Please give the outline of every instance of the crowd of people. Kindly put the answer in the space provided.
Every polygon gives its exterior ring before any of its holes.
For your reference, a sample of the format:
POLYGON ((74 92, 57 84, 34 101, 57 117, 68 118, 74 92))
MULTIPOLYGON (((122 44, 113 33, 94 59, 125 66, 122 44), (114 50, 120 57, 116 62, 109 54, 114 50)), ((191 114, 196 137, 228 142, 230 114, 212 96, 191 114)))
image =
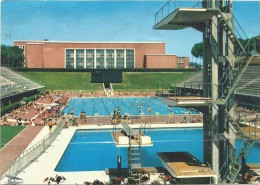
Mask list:
POLYGON ((0 124, 2 126, 25 126, 29 125, 33 126, 38 125, 47 125, 49 120, 52 118, 58 118, 61 114, 60 107, 61 109, 61 104, 54 102, 54 98, 59 98, 53 94, 43 94, 37 100, 33 101, 26 102, 22 100, 20 102, 20 106, 17 108, 12 110, 1 117, 0 124))

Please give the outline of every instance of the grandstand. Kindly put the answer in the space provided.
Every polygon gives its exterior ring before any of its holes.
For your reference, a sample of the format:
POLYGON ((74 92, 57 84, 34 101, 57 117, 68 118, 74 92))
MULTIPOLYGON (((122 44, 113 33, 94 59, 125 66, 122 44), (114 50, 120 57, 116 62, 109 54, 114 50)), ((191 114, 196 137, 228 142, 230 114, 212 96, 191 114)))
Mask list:
POLYGON ((253 66, 249 66, 243 75, 237 86, 237 88, 235 92, 237 94, 239 94, 251 96, 256 96, 260 97, 260 65, 251 65, 253 66))
POLYGON ((44 87, 44 86, 29 79, 19 74, 8 68, 4 67, 0 67, 1 73, 0 77, 1 87, 1 100, 5 98, 11 97, 16 95, 31 91, 39 89, 44 87))
MULTIPOLYGON (((260 65, 251 65, 249 66, 248 66, 241 78, 236 87, 235 94, 237 96, 247 96, 260 97, 260 65)), ((189 94, 196 95, 202 95, 203 87, 203 71, 199 71, 184 81, 178 84, 174 85, 171 86, 171 93, 175 93, 178 95, 184 96, 185 95, 189 92, 189 94)))

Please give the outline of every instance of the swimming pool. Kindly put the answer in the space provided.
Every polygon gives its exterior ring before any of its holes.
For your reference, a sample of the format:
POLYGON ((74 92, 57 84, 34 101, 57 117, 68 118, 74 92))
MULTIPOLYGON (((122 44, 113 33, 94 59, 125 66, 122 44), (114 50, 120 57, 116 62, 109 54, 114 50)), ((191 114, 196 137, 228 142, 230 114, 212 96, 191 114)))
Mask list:
MULTIPOLYGON (((66 149, 55 170, 56 172, 87 171, 99 171, 104 170, 107 168, 117 168, 117 156, 121 155, 123 168, 127 168, 127 148, 117 148, 114 143, 111 134, 112 130, 77 130, 66 149)), ((142 164, 144 167, 163 166, 157 155, 158 152, 162 152, 187 151, 203 162, 203 130, 200 128, 179 128, 177 129, 153 129, 149 132, 148 130, 146 134, 151 136, 154 145, 151 147, 142 147, 142 164)), ((260 154, 260 146, 259 145, 255 145, 246 161, 252 163, 260 163, 259 152, 260 154)))
MULTIPOLYGON (((165 115, 169 115, 170 111, 170 107, 169 107, 163 102, 153 97, 141 97, 137 98, 123 97, 119 98, 118 97, 114 98, 72 98, 69 102, 68 106, 62 110, 66 114, 70 113, 72 107, 73 107, 75 116, 79 116, 82 111, 86 112, 88 116, 100 115, 101 116, 107 116, 113 114, 114 108, 118 109, 119 106, 121 110, 121 115, 125 115, 127 113, 130 115, 139 115, 142 113, 149 116, 148 107, 149 105, 151 108, 151 115, 157 115, 155 114, 165 115)), ((191 114, 198 114, 199 112, 195 110, 177 107, 173 107, 172 110, 174 114, 178 115, 182 115, 186 113, 191 114)))

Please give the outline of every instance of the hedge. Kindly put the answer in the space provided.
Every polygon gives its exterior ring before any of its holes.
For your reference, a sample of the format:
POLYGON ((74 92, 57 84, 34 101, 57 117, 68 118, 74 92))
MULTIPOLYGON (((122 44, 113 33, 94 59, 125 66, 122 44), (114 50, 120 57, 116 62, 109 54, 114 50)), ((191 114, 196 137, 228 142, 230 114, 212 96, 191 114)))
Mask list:
MULTIPOLYGON (((59 68, 12 68, 13 70, 18 71, 22 71, 27 72, 25 71, 32 72, 90 72, 93 70, 91 69, 77 69, 59 68)), ((202 70, 200 69, 171 69, 167 68, 163 69, 154 69, 140 68, 136 68, 134 69, 122 69, 122 72, 194 72, 202 70)))
MULTIPOLYGON (((14 102, 8 105, 1 107, 1 116, 6 113, 10 112, 12 110, 17 108, 21 106, 21 105, 20 101, 15 101, 17 102, 14 102)), ((27 103, 31 101, 33 101, 39 98, 42 94, 47 93, 45 92, 38 92, 40 93, 27 97, 22 99, 22 101, 23 101, 27 103)))

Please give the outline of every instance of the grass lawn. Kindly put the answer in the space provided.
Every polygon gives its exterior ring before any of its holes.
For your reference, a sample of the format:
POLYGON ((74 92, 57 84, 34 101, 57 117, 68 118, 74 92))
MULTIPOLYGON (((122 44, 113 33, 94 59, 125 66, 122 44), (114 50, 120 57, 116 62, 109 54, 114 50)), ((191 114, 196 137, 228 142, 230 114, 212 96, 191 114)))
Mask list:
POLYGON ((148 72, 150 73, 124 73, 123 76, 123 83, 119 84, 113 84, 113 87, 115 91, 135 91, 154 92, 158 89, 161 90, 163 85, 164 90, 168 89, 168 85, 180 82, 189 76, 193 74, 193 72, 165 72, 157 73, 159 72, 154 73, 148 72))
POLYGON ((63 89, 70 90, 99 90, 103 90, 103 88, 102 84, 91 84, 90 81, 91 73, 87 72, 22 72, 21 74, 31 79, 44 85, 46 90, 65 90, 63 89))
MULTIPOLYGON (((123 72, 123 83, 117 84, 113 84, 114 91, 130 91, 155 92, 157 86, 161 89, 163 83, 163 88, 166 89, 168 88, 168 84, 173 84, 181 81, 194 73, 194 72, 145 72, 147 73, 141 72, 136 73, 132 72, 123 72)), ((103 91, 103 84, 94 84, 90 83, 91 72, 21 72, 21 74, 27 77, 45 85, 45 90, 75 90, 98 91, 103 91)))
POLYGON ((0 148, 1 148, 6 144, 19 133, 25 128, 27 127, 24 126, 1 126, 0 129, 0 148))

